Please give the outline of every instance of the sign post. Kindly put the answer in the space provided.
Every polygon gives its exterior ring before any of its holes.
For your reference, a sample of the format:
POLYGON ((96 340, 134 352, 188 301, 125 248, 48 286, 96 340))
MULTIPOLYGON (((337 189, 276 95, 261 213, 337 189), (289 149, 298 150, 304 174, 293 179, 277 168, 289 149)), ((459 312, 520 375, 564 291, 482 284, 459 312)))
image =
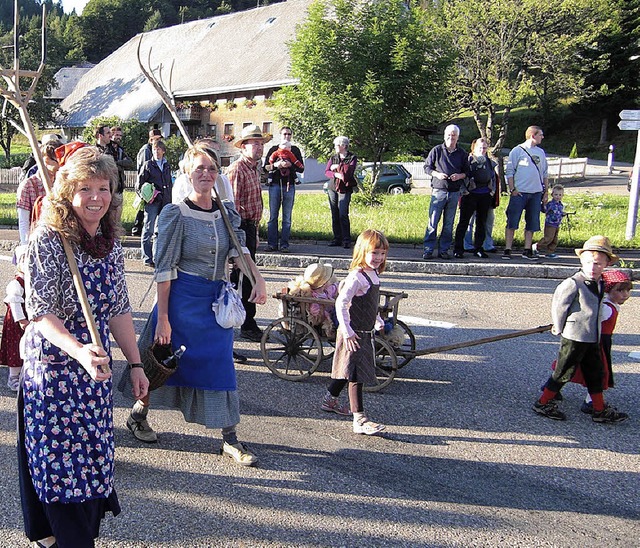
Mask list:
POLYGON ((631 186, 631 190, 625 238, 630 241, 635 235, 638 212, 639 185, 640 171, 640 110, 622 110, 619 115, 621 120, 618 125, 619 129, 626 130, 637 131, 638 138, 637 139, 636 151, 631 186))

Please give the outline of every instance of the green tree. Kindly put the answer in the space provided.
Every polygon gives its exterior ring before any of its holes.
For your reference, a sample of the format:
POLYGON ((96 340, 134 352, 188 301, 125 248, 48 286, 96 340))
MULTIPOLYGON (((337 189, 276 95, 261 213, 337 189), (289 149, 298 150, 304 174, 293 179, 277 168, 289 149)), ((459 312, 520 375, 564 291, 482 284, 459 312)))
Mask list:
POLYGON ((541 111, 541 124, 561 98, 578 96, 582 87, 584 70, 588 70, 586 61, 578 56, 580 49, 590 42, 594 32, 605 24, 606 6, 603 0, 549 0, 543 3, 536 0, 449 0, 442 5, 442 16, 445 27, 456 33, 457 73, 452 89, 458 109, 472 111, 480 135, 498 150, 504 145, 512 109, 521 105, 537 105, 541 111))
POLYGON ((111 127, 118 126, 122 127, 123 131, 123 139, 121 145, 124 149, 129 157, 134 160, 138 151, 148 140, 148 129, 147 125, 135 119, 125 121, 115 116, 103 117, 94 118, 89 125, 84 129, 80 139, 86 142, 92 144, 96 143, 95 135, 97 127, 101 125, 107 125, 111 127))
POLYGON ((274 103, 279 119, 295 128, 297 138, 312 156, 327 157, 334 137, 341 134, 349 136, 357 154, 378 163, 386 153, 424 146, 414 130, 417 126, 439 120, 445 105, 445 97, 452 61, 449 35, 434 24, 430 13, 416 7, 409 7, 401 0, 362 2, 358 0, 319 0, 310 6, 308 19, 299 27, 296 39, 290 46, 292 75, 300 81, 298 85, 284 88, 275 94, 274 103))

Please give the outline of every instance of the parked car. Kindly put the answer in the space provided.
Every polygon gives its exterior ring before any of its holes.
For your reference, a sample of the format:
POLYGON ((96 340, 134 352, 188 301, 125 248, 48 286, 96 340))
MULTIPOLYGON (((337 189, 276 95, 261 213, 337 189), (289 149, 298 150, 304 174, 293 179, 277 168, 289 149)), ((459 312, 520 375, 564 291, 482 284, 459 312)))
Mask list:
MULTIPOLYGON (((412 187, 412 176, 401 164, 395 163, 383 163, 381 169, 375 189, 377 191, 392 194, 401 194, 410 192, 412 187)), ((357 177, 361 184, 364 179, 366 174, 371 172, 373 165, 372 163, 364 163, 362 167, 357 173, 357 177)))

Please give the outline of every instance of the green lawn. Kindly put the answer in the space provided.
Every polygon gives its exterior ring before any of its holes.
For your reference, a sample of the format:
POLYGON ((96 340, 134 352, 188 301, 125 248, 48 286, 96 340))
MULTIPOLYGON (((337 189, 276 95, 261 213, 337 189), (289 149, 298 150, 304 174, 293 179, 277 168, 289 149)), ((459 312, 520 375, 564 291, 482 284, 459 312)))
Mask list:
MULTIPOLYGON (((602 234, 609 237, 615 248, 640 248, 640 234, 630 241, 624 239, 629 200, 627 196, 575 194, 564 196, 565 211, 576 212, 571 218, 571 236, 566 223, 562 226, 560 236, 560 247, 578 247, 593 234, 602 234)), ((384 232, 393 243, 421 244, 428 217, 430 195, 403 195, 397 196, 381 195, 383 205, 379 207, 368 207, 351 204, 351 224, 354 237, 366 228, 375 228, 384 232)), ((292 228, 292 239, 330 240, 331 236, 331 218, 326 194, 298 193, 293 211, 292 228)), ((12 192, 2 192, 0 196, 0 225, 17 226, 15 206, 16 195, 12 192)), ((496 213, 494 236, 497 245, 504 244, 505 208, 508 201, 505 196, 496 213)), ((128 230, 131 226, 136 215, 132 207, 133 192, 126 192, 123 223, 128 230)), ((266 236, 266 217, 268 213, 268 194, 264 192, 265 212, 261 226, 261 235, 266 236)), ((516 233, 516 246, 522 244, 522 229, 516 233)))

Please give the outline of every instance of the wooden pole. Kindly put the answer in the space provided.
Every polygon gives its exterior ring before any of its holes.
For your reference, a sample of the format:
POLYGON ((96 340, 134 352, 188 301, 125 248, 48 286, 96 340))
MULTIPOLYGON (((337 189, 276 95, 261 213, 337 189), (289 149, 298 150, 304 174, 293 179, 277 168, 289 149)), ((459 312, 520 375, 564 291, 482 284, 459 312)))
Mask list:
MULTIPOLYGON (((19 57, 19 19, 18 0, 14 0, 14 54, 13 67, 10 71, 0 67, 0 73, 6 84, 6 88, 0 86, 0 95, 16 107, 19 113, 23 126, 18 128, 28 139, 36 161, 39 175, 43 181, 46 193, 50 194, 51 181, 37 138, 35 130, 28 111, 28 105, 35 91, 37 83, 44 69, 46 60, 46 6, 42 5, 42 22, 41 61, 37 71, 21 71, 19 57), (32 78, 31 84, 26 92, 22 91, 20 87, 20 78, 32 78)), ((63 245, 83 314, 87 323, 93 343, 103 348, 102 342, 87 297, 84 287, 71 246, 65 238, 61 236, 63 245)))
POLYGON ((463 342, 420 350, 405 354, 413 354, 416 356, 422 356, 430 354, 439 353, 493 342, 510 339, 551 330, 552 326, 551 324, 534 328, 511 332, 503 334, 470 341, 463 342))

